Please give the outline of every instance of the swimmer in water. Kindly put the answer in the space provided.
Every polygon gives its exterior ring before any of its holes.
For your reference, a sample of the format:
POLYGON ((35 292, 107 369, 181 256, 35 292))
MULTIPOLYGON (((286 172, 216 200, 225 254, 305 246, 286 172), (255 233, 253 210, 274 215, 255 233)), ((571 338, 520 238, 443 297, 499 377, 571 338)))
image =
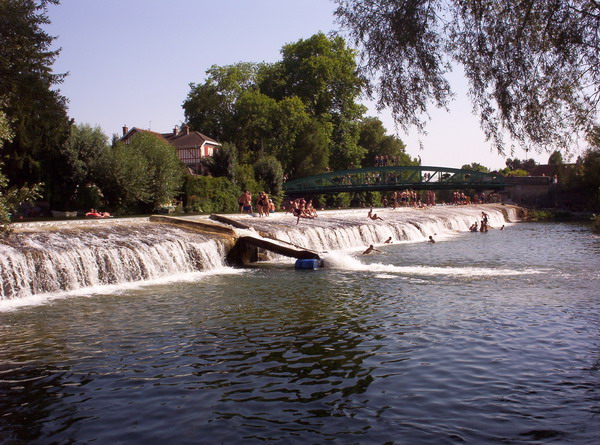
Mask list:
POLYGON ((381 251, 377 249, 371 244, 362 254, 364 255, 369 254, 373 252, 381 252, 381 251))

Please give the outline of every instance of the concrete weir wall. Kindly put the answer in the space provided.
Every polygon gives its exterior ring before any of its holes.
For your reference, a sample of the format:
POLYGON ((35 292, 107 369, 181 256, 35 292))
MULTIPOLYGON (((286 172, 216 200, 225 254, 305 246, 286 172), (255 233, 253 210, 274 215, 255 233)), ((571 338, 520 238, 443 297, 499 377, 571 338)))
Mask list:
POLYGON ((228 244, 227 263, 234 265, 244 265, 261 260, 261 251, 269 251, 277 254, 300 259, 319 259, 319 253, 275 238, 269 233, 255 232, 257 236, 239 235, 233 227, 251 231, 251 227, 239 221, 220 215, 211 215, 210 220, 202 219, 189 219, 166 216, 153 215, 149 218, 151 222, 170 224, 225 238, 228 244))
POLYGON ((205 219, 190 219, 158 215, 153 215, 148 219, 152 222, 168 224, 218 236, 223 239, 226 244, 228 253, 227 252, 226 259, 229 264, 236 266, 242 266, 259 260, 259 253, 257 247, 244 243, 238 243, 239 236, 232 227, 218 223, 205 219))

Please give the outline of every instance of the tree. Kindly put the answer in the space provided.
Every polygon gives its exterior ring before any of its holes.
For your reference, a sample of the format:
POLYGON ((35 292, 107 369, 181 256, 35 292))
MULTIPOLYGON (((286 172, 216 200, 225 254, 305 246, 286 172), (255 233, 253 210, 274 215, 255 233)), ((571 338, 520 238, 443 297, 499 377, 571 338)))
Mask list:
POLYGON ((529 173, 534 169, 537 165, 536 161, 532 159, 523 160, 515 159, 508 158, 505 162, 506 165, 509 170, 523 170, 529 173))
POLYGON ((107 152, 104 159, 99 163, 104 171, 97 179, 101 190, 110 208, 124 213, 141 212, 147 213, 177 197, 183 183, 184 167, 178 158, 174 147, 167 142, 152 134, 141 133, 134 136, 128 144, 118 143, 107 152))
POLYGON ((335 165, 335 163, 330 163, 330 150, 331 142, 332 124, 328 122, 323 123, 316 119, 312 119, 305 127, 296 140, 296 149, 294 152, 293 162, 290 171, 290 178, 296 178, 314 175, 325 172, 330 164, 335 165))
POLYGON ((186 119, 193 128, 209 134, 223 142, 230 142, 237 147, 239 164, 253 164, 265 155, 274 155, 290 178, 302 172, 309 174, 325 171, 328 167, 341 168, 360 164, 366 153, 365 149, 358 145, 359 127, 357 122, 367 109, 356 102, 366 82, 357 73, 355 54, 340 37, 330 38, 320 33, 308 38, 282 47, 282 60, 273 64, 240 63, 224 67, 214 66, 207 71, 207 78, 203 84, 190 84, 191 89, 183 106, 186 119))
POLYGON ((470 164, 466 164, 461 167, 461 169, 479 172, 483 172, 485 173, 490 172, 489 168, 475 162, 474 162, 470 164))
POLYGON ((360 130, 359 145, 367 150, 367 154, 363 162, 363 166, 375 166, 375 156, 386 156, 396 158, 396 165, 414 165, 416 164, 405 151, 405 143, 395 136, 386 134, 386 130, 380 119, 373 117, 365 117, 360 124, 360 130))
POLYGON ((206 81, 202 84, 191 83, 188 95, 182 106, 184 110, 185 118, 191 128, 203 132, 220 141, 234 142, 228 138, 236 134, 235 112, 237 102, 242 93, 252 90, 258 90, 258 74, 261 68, 261 64, 249 63, 240 63, 221 67, 214 65, 206 72, 207 76, 206 81))
POLYGON ((53 208, 67 210, 95 207, 101 207, 101 201, 98 188, 96 186, 98 177, 104 174, 100 163, 106 159, 105 152, 109 149, 108 138, 98 126, 94 128, 87 124, 71 125, 70 135, 64 145, 56 150, 52 161, 55 166, 56 171, 60 171, 60 181, 54 181, 52 189, 52 202, 53 208))
POLYGON ((558 166, 563 164, 563 156, 561 152, 559 151, 554 151, 550 156, 548 160, 548 164, 551 165, 558 166))
POLYGON ((283 170, 281 165, 275 157, 271 156, 264 156, 257 161, 254 165, 254 170, 257 178, 264 186, 268 194, 277 195, 282 191, 283 177, 283 170))
POLYGON ((587 130, 596 119, 600 97, 600 5, 595 1, 565 0, 527 0, 519 2, 492 0, 486 2, 465 0, 380 0, 376 1, 348 0, 335 0, 338 5, 336 15, 362 53, 364 71, 377 81, 375 87, 379 107, 390 109, 397 123, 404 129, 414 126, 423 132, 430 106, 446 107, 453 95, 447 76, 454 65, 461 65, 469 84, 469 94, 486 136, 500 153, 505 153, 504 140, 506 135, 522 146, 539 150, 558 147, 567 148, 575 136, 587 130))
POLYGON ((276 97, 298 96, 306 106, 309 113, 323 122, 330 122, 333 126, 330 149, 332 168, 337 169, 360 164, 366 153, 358 144, 359 131, 356 121, 365 114, 366 108, 357 102, 366 84, 365 80, 358 75, 355 51, 347 47, 345 41, 340 37, 329 38, 321 32, 307 38, 282 47, 282 58, 280 69, 274 71, 282 76, 280 90, 272 93, 276 97))
POLYGON ((52 73, 52 64, 60 51, 50 49, 54 39, 41 28, 50 22, 45 12, 48 4, 58 5, 58 0, 1 0, 0 5, 0 84, 0 97, 5 98, 2 109, 10 120, 14 137, 4 141, 4 157, 10 182, 18 186, 44 181, 50 189, 61 180, 56 160, 57 152, 69 136, 69 122, 66 111, 66 100, 55 87, 63 80, 64 75, 52 73))
MULTIPOLYGON (((8 180, 2 171, 3 164, 0 160, 0 235, 3 236, 10 232, 10 225, 12 214, 22 202, 32 201, 39 198, 40 194, 40 185, 35 185, 31 187, 13 188, 8 188, 8 180)), ((0 109, 0 144, 5 141, 9 141, 13 136, 12 130, 10 129, 9 120, 5 114, 0 109)))

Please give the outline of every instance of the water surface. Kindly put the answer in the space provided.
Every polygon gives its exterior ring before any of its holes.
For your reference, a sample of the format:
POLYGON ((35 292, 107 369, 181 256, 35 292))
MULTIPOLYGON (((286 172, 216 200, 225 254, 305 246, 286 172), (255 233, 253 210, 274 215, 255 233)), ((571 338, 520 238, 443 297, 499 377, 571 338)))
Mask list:
POLYGON ((458 233, 435 243, 407 242, 379 247, 384 253, 370 256, 332 252, 328 268, 315 271, 295 271, 290 261, 266 263, 255 269, 220 271, 152 285, 66 295, 41 304, 0 312, 0 439, 5 443, 257 443, 266 441, 300 443, 597 443, 600 439, 600 239, 587 227, 575 224, 520 223, 484 234, 458 233))

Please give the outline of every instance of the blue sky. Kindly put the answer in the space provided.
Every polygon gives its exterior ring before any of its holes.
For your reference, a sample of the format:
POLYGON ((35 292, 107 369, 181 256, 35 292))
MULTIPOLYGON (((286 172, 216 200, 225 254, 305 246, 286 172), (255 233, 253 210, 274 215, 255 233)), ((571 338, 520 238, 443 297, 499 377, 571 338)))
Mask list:
MULTIPOLYGON (((280 47, 321 31, 325 33, 339 29, 333 14, 336 5, 329 0, 82 0, 61 0, 60 6, 50 6, 48 14, 52 23, 46 30, 57 39, 54 45, 63 48, 53 68, 58 73, 70 73, 59 89, 69 100, 69 114, 76 122, 100 126, 108 136, 121 132, 122 126, 148 128, 160 132, 170 132, 174 125, 180 125, 184 118, 181 106, 189 91, 189 83, 203 83, 207 69, 213 65, 228 65, 240 62, 275 62, 280 60, 280 47)), ((432 109, 427 135, 423 136, 414 131, 409 133, 397 132, 389 113, 377 114, 372 105, 368 114, 380 117, 390 134, 395 134, 404 141, 411 156, 420 156, 423 165, 458 167, 475 161, 492 169, 505 167, 505 158, 496 154, 485 141, 477 120, 471 113, 471 105, 466 99, 466 84, 459 72, 451 77, 457 97, 449 112, 432 109)), ((550 154, 530 155, 540 163, 545 163, 550 154)), ((525 159, 525 151, 516 151, 512 157, 525 159)))

